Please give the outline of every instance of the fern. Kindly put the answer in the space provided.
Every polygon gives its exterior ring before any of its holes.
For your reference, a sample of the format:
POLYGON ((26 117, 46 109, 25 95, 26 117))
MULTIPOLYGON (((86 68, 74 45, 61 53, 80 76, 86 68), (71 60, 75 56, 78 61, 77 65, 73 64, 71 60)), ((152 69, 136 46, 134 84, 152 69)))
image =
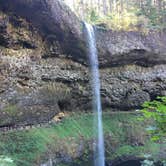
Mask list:
POLYGON ((166 135, 166 97, 157 97, 157 99, 153 101, 149 102, 145 102, 143 105, 142 114, 143 112, 143 119, 152 119, 155 123, 156 126, 155 127, 151 132, 152 136, 152 139, 155 141, 159 140, 160 138, 164 138, 166 135))

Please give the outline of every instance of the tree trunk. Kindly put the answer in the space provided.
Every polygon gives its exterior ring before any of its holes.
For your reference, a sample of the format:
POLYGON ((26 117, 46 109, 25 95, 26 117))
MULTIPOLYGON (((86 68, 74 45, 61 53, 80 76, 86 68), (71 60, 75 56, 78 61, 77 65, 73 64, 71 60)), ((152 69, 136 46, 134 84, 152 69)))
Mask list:
POLYGON ((106 15, 107 15, 107 1, 105 0, 103 0, 103 14, 106 15))

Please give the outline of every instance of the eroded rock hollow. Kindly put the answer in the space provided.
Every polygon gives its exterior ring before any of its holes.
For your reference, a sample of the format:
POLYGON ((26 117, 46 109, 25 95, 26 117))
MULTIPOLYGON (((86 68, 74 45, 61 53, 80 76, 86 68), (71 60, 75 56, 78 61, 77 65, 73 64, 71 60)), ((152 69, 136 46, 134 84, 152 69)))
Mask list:
MULTIPOLYGON (((82 22, 59 0, 38 0, 34 1, 26 0, 1 0, 0 5, 0 100, 0 126, 18 123, 31 124, 47 121, 54 117, 58 112, 65 111, 89 111, 91 108, 91 93, 90 78, 86 50, 86 44, 84 39, 83 26, 82 22)), ((155 99, 157 95, 166 95, 166 34, 163 32, 149 32, 147 35, 140 32, 117 32, 96 27, 96 37, 99 54, 101 85, 102 104, 104 109, 113 110, 120 110, 127 111, 139 108, 144 101, 155 99)))

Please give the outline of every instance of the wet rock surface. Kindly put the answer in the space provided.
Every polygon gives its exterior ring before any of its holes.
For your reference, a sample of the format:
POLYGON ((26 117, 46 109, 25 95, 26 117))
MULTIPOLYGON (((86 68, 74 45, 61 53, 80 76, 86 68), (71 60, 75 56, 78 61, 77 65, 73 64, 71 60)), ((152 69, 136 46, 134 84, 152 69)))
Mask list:
POLYGON ((46 41, 50 44, 54 45, 54 47, 51 52, 50 52, 52 56, 58 56, 56 55, 60 53, 59 52, 72 55, 72 58, 76 60, 77 61, 82 61, 82 59, 85 59, 85 44, 83 40, 82 25, 82 24, 79 20, 74 14, 62 1, 58 0, 38 0, 34 1, 24 0, 25 1, 19 0, 14 0, 16 1, 8 0, 2 0, 0 6, 0 10, 10 15, 16 15, 21 17, 25 19, 33 25, 44 39, 46 41), (58 52, 55 48, 58 47, 58 52), (58 41, 58 46, 57 45, 56 41, 58 41))
MULTIPOLYGON (((51 7, 52 0, 40 1, 32 1, 12 0, 2 1, 0 4, 0 10, 5 13, 0 13, 0 125, 19 123, 31 124, 46 121, 52 118, 58 113, 64 111, 87 111, 91 109, 92 94, 90 82, 91 75, 89 73, 88 63, 86 59, 86 47, 83 41, 83 36, 79 21, 70 10, 59 1, 55 1, 51 7), (24 10, 16 10, 21 8, 21 6, 25 6, 24 10), (35 10, 38 6, 40 13, 35 10), (34 16, 35 17, 31 17, 32 11, 34 16)), ((140 108, 144 101, 152 100, 160 95, 164 95, 166 91, 166 76, 165 53, 166 47, 165 34, 155 33, 144 35, 138 32, 116 32, 96 29, 96 36, 99 53, 101 85, 101 92, 103 108, 108 109, 128 110, 140 108)))
POLYGON ((147 67, 152 66, 159 64, 165 64, 166 62, 166 52, 165 54, 166 46, 166 40, 165 36, 166 36, 165 32, 155 32, 153 31, 146 34, 144 34, 141 32, 128 32, 118 31, 118 32, 110 30, 103 30, 99 28, 96 28, 96 37, 97 45, 99 52, 99 56, 100 66, 104 68, 106 67, 113 66, 118 66, 131 64, 135 64, 141 66, 147 67))
MULTIPOLYGON (((24 0, 14 0, 16 1, 8 0, 2 0, 0 6, 0 10, 10 15, 16 15, 25 19, 33 25, 48 44, 52 45, 51 50, 44 56, 57 56, 61 53, 65 54, 72 59, 83 64, 88 64, 87 60, 86 51, 86 45, 84 33, 84 25, 74 14, 62 1, 58 0, 38 0, 34 1, 24 0)), ((152 31, 146 34, 142 32, 123 32, 108 30, 96 27, 96 37, 97 45, 99 52, 99 61, 101 67, 115 66, 119 66, 129 64, 134 64, 142 66, 153 66, 153 65, 166 63, 166 32, 156 32, 152 31)), ((27 43, 28 45, 31 43, 27 43)))

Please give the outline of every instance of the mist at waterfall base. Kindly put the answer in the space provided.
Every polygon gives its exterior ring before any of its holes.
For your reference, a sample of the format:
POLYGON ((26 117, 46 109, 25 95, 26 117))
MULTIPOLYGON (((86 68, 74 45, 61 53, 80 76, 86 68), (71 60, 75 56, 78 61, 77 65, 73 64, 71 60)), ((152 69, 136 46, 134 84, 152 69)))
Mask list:
POLYGON ((97 135, 97 139, 94 143, 94 165, 97 166, 105 166, 104 144, 103 128, 102 119, 102 110, 100 92, 100 82, 99 67, 97 50, 96 46, 95 35, 94 29, 92 25, 85 23, 84 22, 85 28, 85 33, 87 42, 88 50, 88 54, 91 72, 91 80, 93 96, 93 102, 94 120, 94 133, 96 137, 97 135))

